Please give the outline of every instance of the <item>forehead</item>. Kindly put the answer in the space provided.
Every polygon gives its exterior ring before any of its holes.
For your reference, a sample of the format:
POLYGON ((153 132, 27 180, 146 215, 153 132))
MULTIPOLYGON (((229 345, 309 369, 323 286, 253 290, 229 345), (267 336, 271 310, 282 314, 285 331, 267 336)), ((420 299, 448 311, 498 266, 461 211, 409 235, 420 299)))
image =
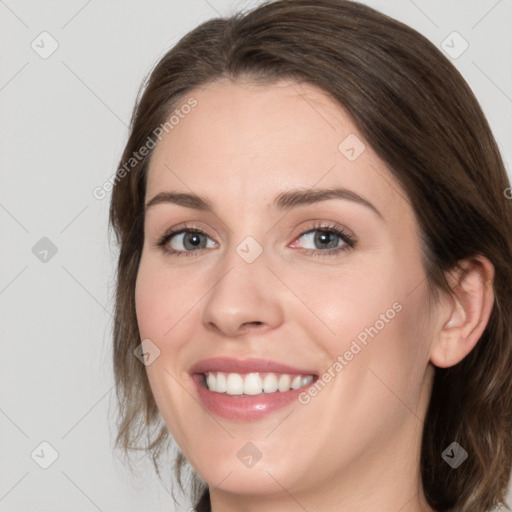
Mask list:
MULTIPOLYGON (((180 116, 179 121, 174 115, 174 120, 178 121, 164 138, 168 142, 167 146, 194 148, 205 153, 215 148, 215 155, 219 157, 231 146, 232 152, 261 149, 257 145, 264 141, 266 152, 275 151, 279 148, 290 157, 306 143, 308 147, 315 144, 317 148, 317 155, 324 149, 335 151, 340 135, 357 131, 349 117, 338 103, 325 92, 310 84, 282 80, 268 84, 258 84, 247 80, 237 81, 224 78, 203 87, 199 87, 191 91, 175 109, 179 111, 182 105, 193 97, 197 104, 188 114, 180 116), (236 146, 234 142, 243 143, 243 147, 236 146), (319 140, 323 140, 322 147, 318 147, 319 140)), ((260 151, 262 158, 265 153, 260 151)), ((165 142, 160 147, 166 146, 165 142)))
POLYGON ((252 82, 223 79, 195 89, 182 99, 181 106, 192 98, 196 101, 195 107, 187 110, 157 144, 151 159, 147 184, 147 199, 164 190, 190 191, 224 201, 229 197, 234 206, 241 206, 246 201, 268 202, 277 192, 291 188, 303 187, 344 186, 373 199, 383 214, 396 203, 397 185, 389 187, 393 178, 373 150, 369 147, 346 111, 325 92, 312 85, 283 80, 270 84, 256 84, 252 82))

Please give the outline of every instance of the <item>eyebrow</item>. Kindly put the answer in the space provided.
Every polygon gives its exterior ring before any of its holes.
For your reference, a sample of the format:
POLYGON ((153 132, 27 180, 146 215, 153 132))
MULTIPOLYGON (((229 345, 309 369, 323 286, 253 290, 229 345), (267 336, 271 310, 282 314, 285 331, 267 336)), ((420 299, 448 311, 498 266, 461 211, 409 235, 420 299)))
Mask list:
MULTIPOLYGON (((294 208, 319 202, 334 199, 348 200, 364 206, 370 209, 379 217, 384 220, 383 216, 375 206, 357 193, 342 187, 333 187, 335 188, 313 189, 293 189, 279 193, 275 198, 272 204, 272 209, 280 211, 288 211, 294 208)), ((145 204, 145 211, 159 204, 170 203, 189 208, 195 209, 200 211, 213 212, 214 210, 212 203, 206 198, 193 193, 171 192, 160 192, 145 204)))

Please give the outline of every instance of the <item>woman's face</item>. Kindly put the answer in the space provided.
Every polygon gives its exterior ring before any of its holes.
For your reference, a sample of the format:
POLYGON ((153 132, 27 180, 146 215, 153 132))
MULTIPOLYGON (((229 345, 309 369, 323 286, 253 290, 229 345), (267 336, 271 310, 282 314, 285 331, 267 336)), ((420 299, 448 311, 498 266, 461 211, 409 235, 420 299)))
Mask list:
POLYGON ((174 439, 201 477, 221 493, 301 496, 333 487, 334 483, 366 485, 369 493, 377 480, 400 471, 408 478, 419 470, 418 449, 434 370, 429 361, 434 326, 440 321, 428 307, 428 289, 421 258, 418 226, 406 195, 339 105, 315 86, 280 81, 270 86, 220 80, 190 93, 198 104, 182 110, 153 152, 147 183, 144 247, 136 284, 136 308, 141 337, 149 353, 147 371, 157 405, 174 439))

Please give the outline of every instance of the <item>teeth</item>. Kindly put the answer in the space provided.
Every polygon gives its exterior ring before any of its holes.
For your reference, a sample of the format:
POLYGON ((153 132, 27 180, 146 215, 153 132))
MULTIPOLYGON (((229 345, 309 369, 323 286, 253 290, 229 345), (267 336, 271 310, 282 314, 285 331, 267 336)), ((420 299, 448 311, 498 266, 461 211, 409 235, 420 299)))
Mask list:
POLYGON ((226 392, 227 388, 227 383, 225 374, 219 372, 217 375, 216 381, 216 385, 215 387, 216 391, 222 393, 222 392, 226 392))
POLYGON ((226 393, 233 395, 239 395, 243 394, 244 390, 244 381, 243 377, 239 374, 234 373, 230 373, 227 378, 226 385, 226 393))
POLYGON ((209 373, 207 376, 207 385, 208 389, 216 389, 216 378, 214 374, 213 373, 209 373))
POLYGON ((243 391, 244 389, 244 394, 251 395, 256 395, 262 393, 262 379, 258 373, 250 373, 245 377, 243 391))
POLYGON ((272 393, 277 391, 278 389, 278 383, 277 376, 273 373, 269 373, 264 377, 263 382, 263 391, 266 393, 272 393))
POLYGON ((299 374, 292 379, 291 386, 291 388, 294 390, 299 388, 300 386, 301 388, 301 377, 299 374))
POLYGON ((291 378, 290 376, 286 374, 282 374, 279 379, 278 384, 278 390, 282 392, 289 391, 291 387, 291 378))
POLYGON ((305 376, 307 377, 302 377, 301 382, 301 387, 303 387, 309 385, 313 380, 313 376, 305 376))
POLYGON ((206 375, 206 382, 207 388, 211 391, 219 393, 226 393, 230 395, 258 395, 264 393, 285 392, 291 390, 295 390, 310 384, 314 379, 313 375, 306 375, 308 376, 270 373, 261 374, 257 372, 246 374, 229 373, 219 372, 208 372, 206 375))

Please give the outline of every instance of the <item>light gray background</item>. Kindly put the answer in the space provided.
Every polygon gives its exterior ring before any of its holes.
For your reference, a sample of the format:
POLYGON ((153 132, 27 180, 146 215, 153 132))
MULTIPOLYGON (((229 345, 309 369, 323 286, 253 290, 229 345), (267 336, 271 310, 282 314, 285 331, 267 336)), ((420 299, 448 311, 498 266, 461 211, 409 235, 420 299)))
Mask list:
MULTIPOLYGON (((133 477, 112 455, 111 444, 113 425, 108 412, 114 397, 110 355, 110 337, 115 251, 108 246, 107 217, 110 195, 101 201, 94 198, 91 191, 105 182, 115 170, 128 134, 127 127, 140 82, 166 50, 189 30, 206 19, 257 3, 225 0, 135 1, 46 1, 0 0, 0 104, 1 176, 0 199, 1 252, 0 267, 0 336, 3 356, 0 361, 0 511, 173 511, 173 503, 149 466, 142 465, 133 477), (59 251, 42 263, 31 250, 42 237, 48 237, 59 251), (49 36, 38 36, 46 30, 60 46, 45 60, 30 46, 34 39, 40 51, 51 49, 49 36), (45 440, 58 452, 58 459, 47 469, 40 468, 31 455, 40 463, 51 462, 51 450, 38 445, 45 440)), ((455 30, 469 43, 469 49, 454 61, 479 98, 508 164, 512 162, 512 0, 369 0, 365 2, 416 28, 438 46, 455 30)), ((461 39, 451 45, 460 50, 461 39)), ((177 510, 187 510, 186 501, 177 510)))

